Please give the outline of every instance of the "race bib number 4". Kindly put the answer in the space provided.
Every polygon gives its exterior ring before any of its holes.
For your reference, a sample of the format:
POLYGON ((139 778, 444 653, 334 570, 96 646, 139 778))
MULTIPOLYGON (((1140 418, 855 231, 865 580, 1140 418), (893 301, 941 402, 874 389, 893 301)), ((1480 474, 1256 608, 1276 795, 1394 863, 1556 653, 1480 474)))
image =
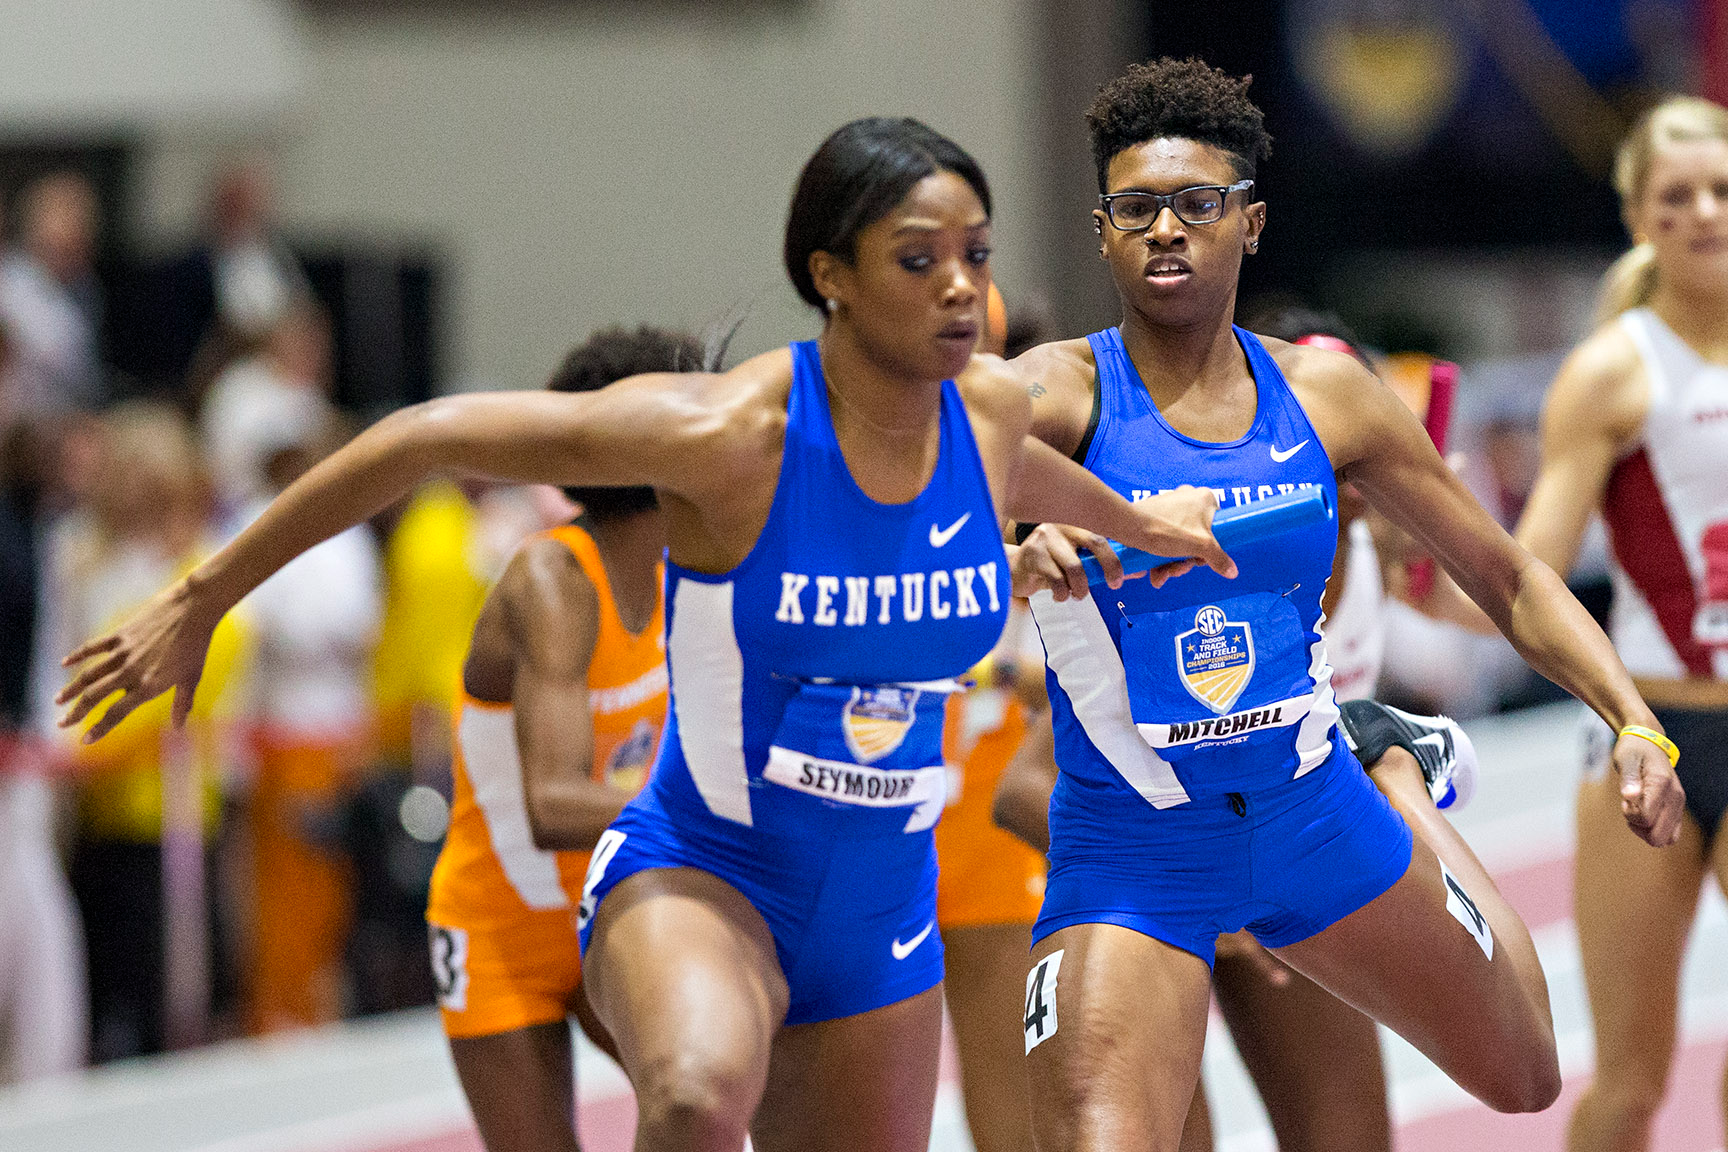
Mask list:
POLYGON ((1023 1020, 1025 1051, 1028 1055, 1034 1048, 1055 1034, 1058 1024, 1055 994, 1064 950, 1059 949, 1047 955, 1034 966, 1027 978, 1027 989, 1023 1020))

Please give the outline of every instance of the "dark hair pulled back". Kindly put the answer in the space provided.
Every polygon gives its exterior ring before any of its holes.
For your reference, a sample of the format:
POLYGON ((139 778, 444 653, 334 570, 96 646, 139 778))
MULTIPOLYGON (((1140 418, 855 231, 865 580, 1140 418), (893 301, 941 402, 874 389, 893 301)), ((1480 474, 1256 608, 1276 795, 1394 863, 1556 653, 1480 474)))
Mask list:
MULTIPOLYGON (((713 366, 701 342, 684 332, 644 325, 633 330, 620 326, 599 330, 569 353, 547 385, 551 391, 582 392, 597 390, 630 376, 654 372, 689 372, 711 370, 713 366)), ((657 507, 657 499, 653 487, 564 487, 565 494, 584 507, 586 515, 596 521, 621 518, 657 507)))
POLYGON ((855 259, 858 234, 890 213, 919 181, 939 171, 950 171, 968 182, 988 215, 993 211, 990 191, 981 167, 961 146, 913 118, 872 117, 850 121, 828 137, 804 166, 794 191, 785 232, 784 259, 787 272, 801 299, 821 311, 826 303, 815 285, 809 267, 810 255, 823 250, 849 263, 855 259))

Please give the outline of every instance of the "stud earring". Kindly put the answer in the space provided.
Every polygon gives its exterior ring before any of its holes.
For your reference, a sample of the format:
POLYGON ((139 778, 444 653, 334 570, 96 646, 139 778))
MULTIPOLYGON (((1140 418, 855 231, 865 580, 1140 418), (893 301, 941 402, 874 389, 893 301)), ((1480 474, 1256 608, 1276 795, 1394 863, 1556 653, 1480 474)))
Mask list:
POLYGON ((831 315, 836 313, 840 303, 834 298, 826 298, 826 310, 831 315))

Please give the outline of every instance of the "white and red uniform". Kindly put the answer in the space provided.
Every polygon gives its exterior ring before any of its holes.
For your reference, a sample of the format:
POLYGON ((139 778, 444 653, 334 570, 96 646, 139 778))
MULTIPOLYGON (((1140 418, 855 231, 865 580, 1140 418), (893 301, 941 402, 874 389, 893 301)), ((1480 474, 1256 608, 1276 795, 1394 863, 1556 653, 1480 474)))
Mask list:
POLYGON ((1385 596, 1378 554, 1368 524, 1360 517, 1349 524, 1350 546, 1343 592, 1332 614, 1322 624, 1328 659, 1333 666, 1332 688, 1339 702, 1373 697, 1380 675, 1386 644, 1385 596))
POLYGON ((1614 597, 1609 632, 1626 667, 1635 677, 1728 679, 1728 367, 1707 362, 1648 308, 1626 312, 1620 320, 1639 350, 1648 377, 1649 405, 1638 447, 1614 466, 1601 509, 1610 535, 1614 597))

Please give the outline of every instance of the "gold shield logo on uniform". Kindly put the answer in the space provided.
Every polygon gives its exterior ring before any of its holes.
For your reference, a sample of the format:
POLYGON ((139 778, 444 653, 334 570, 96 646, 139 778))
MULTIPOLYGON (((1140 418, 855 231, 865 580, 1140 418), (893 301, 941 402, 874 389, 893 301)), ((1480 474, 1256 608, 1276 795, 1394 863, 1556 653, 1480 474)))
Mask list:
POLYGON ((858 763, 868 764, 880 759, 898 748, 913 725, 920 689, 890 686, 869 687, 854 686, 850 701, 843 707, 842 724, 846 744, 858 763))
POLYGON ((1194 628, 1175 636, 1178 673, 1187 691, 1197 700, 1216 713, 1223 714, 1231 708, 1251 680, 1256 662, 1250 626, 1245 622, 1228 621, 1223 610, 1215 606, 1205 606, 1196 613, 1194 628))
POLYGON ((604 774, 606 783, 631 792, 639 791, 644 785, 655 753, 658 733, 654 725, 645 718, 637 720, 628 737, 614 749, 606 765, 604 774))

